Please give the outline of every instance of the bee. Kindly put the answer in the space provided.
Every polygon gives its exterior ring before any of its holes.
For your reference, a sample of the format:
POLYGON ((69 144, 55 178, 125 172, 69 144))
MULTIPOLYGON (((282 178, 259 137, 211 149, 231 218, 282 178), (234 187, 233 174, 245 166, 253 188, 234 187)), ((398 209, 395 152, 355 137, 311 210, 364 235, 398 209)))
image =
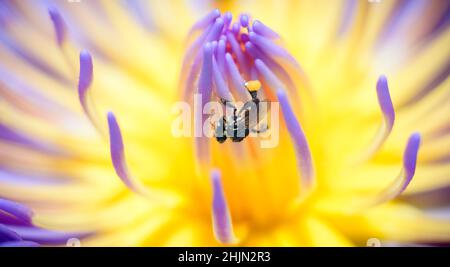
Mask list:
POLYGON ((222 116, 216 123, 214 136, 219 143, 224 143, 228 137, 234 142, 240 142, 246 138, 250 133, 250 131, 257 133, 261 133, 267 130, 267 126, 261 130, 255 128, 259 124, 262 117, 260 113, 260 100, 257 95, 258 90, 261 88, 261 83, 257 80, 253 80, 247 82, 244 84, 250 94, 252 99, 245 103, 239 111, 230 101, 221 101, 225 106, 233 108, 233 116, 222 116), (256 114, 256 119, 251 118, 251 114, 256 114))

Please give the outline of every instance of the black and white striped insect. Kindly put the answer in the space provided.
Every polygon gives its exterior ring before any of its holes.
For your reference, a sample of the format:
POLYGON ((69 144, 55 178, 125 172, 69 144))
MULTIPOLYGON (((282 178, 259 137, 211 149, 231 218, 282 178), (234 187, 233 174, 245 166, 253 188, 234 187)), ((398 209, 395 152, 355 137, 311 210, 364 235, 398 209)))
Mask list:
POLYGON ((228 137, 230 139, 234 142, 240 142, 246 138, 251 132, 257 133, 261 133, 267 130, 267 125, 261 129, 257 129, 263 114, 260 114, 260 101, 257 95, 258 90, 261 88, 260 82, 256 80, 245 83, 245 86, 249 92, 252 98, 241 107, 239 111, 237 109, 233 104, 228 101, 221 101, 225 106, 233 108, 233 115, 229 116, 222 116, 216 123, 214 136, 219 143, 224 143, 228 137))

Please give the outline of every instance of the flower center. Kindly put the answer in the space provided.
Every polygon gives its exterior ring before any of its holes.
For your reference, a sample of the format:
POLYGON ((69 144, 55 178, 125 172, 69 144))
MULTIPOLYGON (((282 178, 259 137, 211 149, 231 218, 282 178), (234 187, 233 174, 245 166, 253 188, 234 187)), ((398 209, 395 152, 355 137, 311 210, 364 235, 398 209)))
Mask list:
POLYGON ((268 226, 286 215, 292 202, 302 193, 306 194, 312 185, 314 174, 309 148, 296 114, 301 113, 298 87, 306 85, 300 66, 281 44, 280 36, 267 26, 245 14, 241 15, 233 22, 231 13, 220 14, 219 10, 215 10, 194 24, 189 34, 189 44, 184 58, 180 81, 180 89, 184 100, 194 105, 194 109, 201 113, 195 115, 203 119, 195 122, 197 128, 201 128, 209 118, 203 114, 206 104, 210 101, 220 102, 224 114, 228 114, 227 109, 235 109, 233 115, 215 117, 211 122, 215 138, 208 136, 195 137, 194 143, 199 167, 208 174, 210 169, 215 168, 220 169, 223 189, 234 221, 250 222, 254 225, 268 226), (280 110, 285 115, 286 124, 295 135, 293 147, 287 131, 279 131, 280 110), (275 164, 284 168, 282 177, 271 167, 275 164), (274 145, 263 147, 260 140, 273 141, 274 145), (201 104, 196 103, 193 99, 195 94, 201 95, 201 104), (256 109, 256 119, 248 115, 256 109), (268 106, 264 115, 261 111, 264 104, 268 106), (218 133, 225 135, 222 139, 217 138, 218 133), (246 107, 257 106, 256 108, 249 108, 246 116, 246 107), (235 138, 241 132, 244 138, 235 138), (302 168, 298 174, 297 162, 302 168), (302 176, 300 188, 298 175, 302 176), (252 132, 256 134, 251 137, 246 137, 252 132), (290 105, 291 100, 295 107, 290 105))
MULTIPOLYGON (((218 240, 224 243, 236 242, 232 223, 252 224, 252 230, 266 228, 290 217, 301 215, 301 211, 306 212, 311 201, 306 201, 322 196, 315 191, 317 179, 332 178, 346 163, 348 156, 337 155, 338 151, 324 151, 323 144, 314 139, 327 139, 327 132, 318 132, 324 121, 335 116, 334 112, 326 116, 318 112, 319 108, 330 111, 330 107, 315 99, 306 76, 295 58, 283 47, 278 34, 258 20, 253 20, 247 15, 241 15, 233 22, 231 13, 220 14, 219 10, 215 10, 194 24, 189 34, 190 43, 186 51, 181 73, 180 88, 184 100, 194 104, 195 116, 202 119, 194 122, 196 129, 203 126, 208 117, 203 114, 207 101, 219 101, 225 110, 231 106, 234 111, 233 116, 220 117, 214 128, 218 143, 208 136, 195 136, 194 141, 198 164, 203 176, 211 175, 213 200, 212 207, 214 232, 218 240), (244 112, 248 103, 259 104, 263 100, 271 103, 271 113, 275 110, 275 116, 271 116, 269 128, 276 128, 277 143, 269 149, 259 146, 255 139, 232 136, 241 133, 246 137, 251 130, 249 117, 236 115, 236 102, 242 101, 244 112), (317 153, 316 160, 320 162, 315 166, 310 147, 303 126, 313 138, 313 149, 317 153), (196 93, 201 97, 200 103, 191 100, 196 93), (321 173, 316 173, 315 167, 319 167, 321 173), (282 130, 278 131, 278 124, 282 124, 282 130), (233 142, 225 142, 229 136, 233 142)), ((414 133, 409 140, 404 156, 404 164, 402 172, 392 185, 377 196, 364 201, 358 208, 379 204, 394 198, 406 188, 414 172, 420 135, 414 133)), ((375 88, 383 118, 380 130, 365 153, 358 157, 364 161, 370 159, 380 148, 392 130, 395 114, 389 93, 386 77, 381 76, 375 88)))

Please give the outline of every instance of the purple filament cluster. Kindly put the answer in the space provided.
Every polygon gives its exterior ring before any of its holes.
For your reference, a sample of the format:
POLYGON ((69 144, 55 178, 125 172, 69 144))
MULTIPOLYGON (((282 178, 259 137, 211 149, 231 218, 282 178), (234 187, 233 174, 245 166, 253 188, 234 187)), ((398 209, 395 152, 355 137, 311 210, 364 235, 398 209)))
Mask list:
POLYGON ((188 36, 190 41, 183 62, 180 86, 185 100, 191 100, 194 93, 207 94, 202 98, 209 100, 214 96, 222 100, 233 101, 248 101, 250 97, 244 85, 247 80, 258 80, 264 83, 264 91, 274 98, 276 89, 295 89, 290 68, 295 69, 299 67, 293 56, 280 44, 280 37, 276 32, 257 20, 252 20, 250 16, 242 14, 234 21, 231 13, 220 14, 219 10, 214 10, 194 24, 188 36), (264 65, 268 68, 269 72, 263 69, 264 65))

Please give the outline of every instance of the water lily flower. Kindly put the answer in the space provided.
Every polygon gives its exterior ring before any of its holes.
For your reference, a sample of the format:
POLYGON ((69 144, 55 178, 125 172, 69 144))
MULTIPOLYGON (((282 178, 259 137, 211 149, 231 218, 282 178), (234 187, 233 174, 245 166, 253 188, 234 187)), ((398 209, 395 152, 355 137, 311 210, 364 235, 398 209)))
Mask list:
POLYGON ((0 3, 0 246, 64 245, 72 238, 78 238, 83 246, 363 246, 377 239, 382 245, 402 245, 447 244, 450 240, 450 219, 448 215, 450 175, 449 154, 449 122, 450 3, 446 1, 231 1, 207 1, 207 5, 199 5, 198 1, 28 1, 8 0, 0 3), (204 134, 181 137, 172 135, 174 103, 184 103, 191 108, 195 133, 202 132, 210 117, 204 113, 205 105, 212 100, 224 109, 253 100, 271 102, 269 129, 278 136, 276 147, 261 147, 259 142, 269 138, 263 134, 246 137, 240 142, 220 142, 204 134))

